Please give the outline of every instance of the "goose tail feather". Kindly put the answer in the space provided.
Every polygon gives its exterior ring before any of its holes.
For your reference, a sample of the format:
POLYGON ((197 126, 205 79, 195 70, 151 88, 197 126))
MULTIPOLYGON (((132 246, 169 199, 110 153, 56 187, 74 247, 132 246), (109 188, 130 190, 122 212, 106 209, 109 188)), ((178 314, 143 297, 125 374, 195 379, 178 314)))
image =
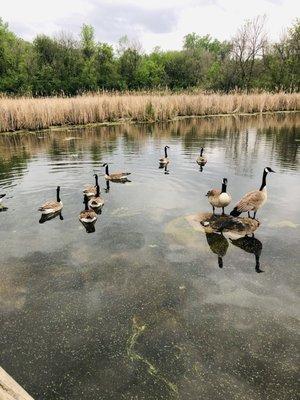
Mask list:
POLYGON ((237 217, 242 213, 238 211, 237 207, 235 207, 230 213, 230 215, 234 217, 237 217))

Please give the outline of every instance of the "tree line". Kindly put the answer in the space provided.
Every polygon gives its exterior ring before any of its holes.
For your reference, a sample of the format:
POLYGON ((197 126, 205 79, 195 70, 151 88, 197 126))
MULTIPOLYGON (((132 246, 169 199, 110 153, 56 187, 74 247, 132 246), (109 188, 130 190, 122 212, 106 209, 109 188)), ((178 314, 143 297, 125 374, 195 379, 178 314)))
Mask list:
POLYGON ((96 41, 93 26, 83 25, 78 40, 70 34, 62 33, 55 37, 39 35, 31 42, 25 41, 12 32, 7 24, 0 17, 0 92, 15 95, 31 95, 35 96, 54 95, 73 95, 89 91, 106 90, 141 90, 164 89, 176 90, 198 88, 209 91, 228 92, 234 90, 300 91, 300 20, 296 21, 277 43, 270 42, 265 32, 265 18, 260 16, 252 20, 247 21, 239 28, 234 37, 227 41, 220 41, 208 35, 202 36, 192 33, 185 35, 182 50, 162 51, 158 46, 149 54, 144 53, 139 42, 130 40, 126 36, 121 38, 116 49, 106 43, 96 41))

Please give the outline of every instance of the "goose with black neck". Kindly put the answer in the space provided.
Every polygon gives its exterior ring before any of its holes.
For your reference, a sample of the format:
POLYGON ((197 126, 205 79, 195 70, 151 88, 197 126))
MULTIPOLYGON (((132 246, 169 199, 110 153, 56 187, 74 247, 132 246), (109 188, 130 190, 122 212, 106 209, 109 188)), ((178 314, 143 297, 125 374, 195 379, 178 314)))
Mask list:
POLYGON ((227 191, 227 182, 228 182, 226 178, 223 178, 221 190, 217 189, 213 189, 207 192, 206 196, 208 197, 208 201, 212 206, 213 210, 213 214, 215 214, 215 208, 222 208, 222 215, 226 214, 225 213, 224 208, 230 204, 231 200, 231 196, 227 191))
POLYGON ((237 204, 231 212, 230 215, 237 217, 242 213, 247 212, 250 218, 250 212, 253 211, 253 219, 255 219, 257 211, 266 203, 267 199, 267 184, 266 180, 268 173, 274 173, 276 172, 269 167, 265 167, 263 173, 262 182, 259 190, 254 190, 245 194, 237 204))

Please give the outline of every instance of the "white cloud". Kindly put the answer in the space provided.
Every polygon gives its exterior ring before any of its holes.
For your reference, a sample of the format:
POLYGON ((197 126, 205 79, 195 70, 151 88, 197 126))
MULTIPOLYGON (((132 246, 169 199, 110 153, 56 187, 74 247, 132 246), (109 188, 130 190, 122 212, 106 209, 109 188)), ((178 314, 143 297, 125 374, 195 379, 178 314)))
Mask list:
POLYGON ((115 44, 120 36, 127 34, 132 37, 138 38, 146 50, 151 50, 154 46, 159 45, 165 49, 177 49, 181 47, 183 38, 187 33, 194 32, 202 35, 209 34, 222 40, 229 39, 244 20, 260 15, 267 14, 267 29, 273 41, 278 39, 284 28, 290 26, 296 17, 300 15, 300 0, 294 0, 153 0, 53 0, 49 2, 38 0, 13 0, 7 1, 1 0, 0 17, 9 22, 10 26, 14 31, 25 39, 30 40, 38 33, 54 34, 62 30, 69 31, 77 35, 83 23, 90 23, 95 27, 98 40, 105 41, 115 44))

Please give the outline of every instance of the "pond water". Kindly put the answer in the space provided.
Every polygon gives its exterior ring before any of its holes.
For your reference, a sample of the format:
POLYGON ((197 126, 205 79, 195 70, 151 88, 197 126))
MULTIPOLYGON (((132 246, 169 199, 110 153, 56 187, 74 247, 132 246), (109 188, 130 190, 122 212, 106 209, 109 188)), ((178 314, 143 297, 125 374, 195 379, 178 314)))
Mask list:
POLYGON ((36 399, 50 400, 67 399, 211 399, 216 400, 297 399, 297 366, 296 353, 299 304, 296 292, 300 250, 300 209, 299 171, 300 113, 259 117, 188 119, 160 125, 128 125, 33 133, 0 135, 0 193, 7 193, 2 205, 8 208, 0 214, 1 365, 36 399), (255 246, 239 247, 225 237, 221 242, 223 268, 219 268, 218 254, 212 240, 194 229, 185 217, 194 213, 211 211, 205 195, 210 188, 219 188, 223 177, 228 177, 228 190, 234 198, 227 213, 245 192, 260 186, 264 166, 271 166, 277 173, 267 175, 268 201, 257 215, 261 225, 255 233, 255 246), (101 189, 106 203, 92 233, 87 233, 77 217, 83 206, 82 189, 85 184, 93 184, 94 171, 99 172, 101 189), (61 185, 61 197, 64 204, 63 215, 40 225, 38 207, 46 200, 55 199, 56 185, 61 185), (110 162, 110 170, 130 170, 130 184, 111 183, 106 193, 102 162, 110 162), (170 145, 168 174, 157 166, 165 145, 170 145), (201 172, 195 161, 200 148, 204 146, 208 162, 201 172), (257 273, 255 266, 258 255, 263 273, 257 273))

